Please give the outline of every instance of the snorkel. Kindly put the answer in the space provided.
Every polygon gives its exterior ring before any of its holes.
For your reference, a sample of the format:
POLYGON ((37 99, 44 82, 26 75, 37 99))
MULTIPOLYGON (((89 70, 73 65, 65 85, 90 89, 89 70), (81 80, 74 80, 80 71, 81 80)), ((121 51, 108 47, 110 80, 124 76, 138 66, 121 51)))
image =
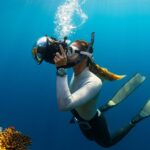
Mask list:
POLYGON ((93 48, 95 36, 95 32, 92 32, 91 35, 91 42, 90 42, 88 47, 87 52, 92 53, 93 53, 93 48))

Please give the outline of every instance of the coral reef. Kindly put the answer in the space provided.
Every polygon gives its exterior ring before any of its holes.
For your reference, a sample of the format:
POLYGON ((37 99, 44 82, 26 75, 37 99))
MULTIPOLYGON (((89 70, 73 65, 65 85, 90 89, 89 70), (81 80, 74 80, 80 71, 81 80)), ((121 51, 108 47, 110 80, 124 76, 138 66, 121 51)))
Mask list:
POLYGON ((24 135, 20 132, 14 129, 16 128, 12 127, 9 127, 2 131, 0 131, 0 150, 27 150, 28 146, 31 145, 31 139, 28 137, 24 135))

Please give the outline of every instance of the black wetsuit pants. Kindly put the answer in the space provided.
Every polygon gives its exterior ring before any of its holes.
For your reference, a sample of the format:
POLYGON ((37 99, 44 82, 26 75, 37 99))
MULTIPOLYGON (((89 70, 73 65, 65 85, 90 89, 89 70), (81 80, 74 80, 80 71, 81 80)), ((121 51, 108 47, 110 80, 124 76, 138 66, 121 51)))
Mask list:
MULTIPOLYGON (((109 132, 107 124, 103 113, 102 112, 100 116, 98 116, 98 114, 92 119, 89 121, 88 122, 89 126, 85 126, 84 121, 85 120, 81 120, 81 123, 79 123, 79 126, 83 134, 90 140, 94 141, 100 145, 104 147, 108 147, 112 146, 118 142, 124 137, 128 134, 128 133, 134 126, 134 125, 130 123, 126 126, 123 128, 122 128, 114 134, 112 135, 110 135, 110 132, 109 132)), ((80 119, 82 119, 81 117, 80 119)))

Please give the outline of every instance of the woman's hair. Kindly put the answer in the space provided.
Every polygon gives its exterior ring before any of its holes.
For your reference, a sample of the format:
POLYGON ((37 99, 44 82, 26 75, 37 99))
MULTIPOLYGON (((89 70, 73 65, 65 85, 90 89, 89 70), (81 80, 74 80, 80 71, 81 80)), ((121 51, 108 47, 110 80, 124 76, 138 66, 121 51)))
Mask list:
MULTIPOLYGON (((111 72, 105 68, 102 67, 94 62, 94 61, 90 59, 89 58, 87 63, 89 64, 87 64, 89 68, 89 70, 100 78, 104 78, 104 79, 112 81, 115 80, 119 80, 125 77, 125 75, 118 75, 114 73, 111 72)), ((83 40, 76 40, 75 42, 77 43, 80 50, 86 51, 89 45, 89 43, 83 40)), ((91 49, 90 52, 93 53, 93 49, 91 49)))

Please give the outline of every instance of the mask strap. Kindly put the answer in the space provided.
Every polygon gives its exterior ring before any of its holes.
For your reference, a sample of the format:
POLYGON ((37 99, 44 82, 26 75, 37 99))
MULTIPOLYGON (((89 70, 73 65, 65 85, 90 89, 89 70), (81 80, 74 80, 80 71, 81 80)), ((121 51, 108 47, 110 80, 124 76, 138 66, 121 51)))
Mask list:
POLYGON ((90 58, 91 60, 93 56, 93 54, 88 52, 82 51, 78 52, 82 55, 84 55, 90 58))
POLYGON ((71 47, 75 54, 76 53, 77 53, 81 55, 84 55, 90 58, 91 60, 93 56, 93 54, 92 53, 84 51, 79 50, 77 47, 73 46, 71 46, 71 47))

